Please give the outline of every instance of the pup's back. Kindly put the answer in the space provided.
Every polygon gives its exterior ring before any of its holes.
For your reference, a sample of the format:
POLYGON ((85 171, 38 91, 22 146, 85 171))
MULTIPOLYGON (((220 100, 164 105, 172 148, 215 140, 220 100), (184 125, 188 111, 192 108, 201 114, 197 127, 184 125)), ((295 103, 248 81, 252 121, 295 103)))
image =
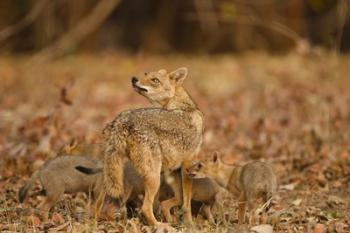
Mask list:
POLYGON ((47 197, 56 200, 64 193, 88 192, 91 188, 93 192, 99 192, 102 187, 102 174, 87 175, 75 169, 76 166, 99 167, 103 165, 97 160, 84 156, 59 156, 45 163, 38 171, 34 172, 31 178, 27 182, 19 191, 19 198, 20 202, 23 202, 29 190, 37 178, 39 179, 43 189, 45 192, 47 197))
POLYGON ((265 202, 276 192, 277 188, 277 179, 270 165, 263 162, 255 161, 247 164, 241 168, 241 173, 239 179, 239 188, 245 193, 247 201, 253 201, 253 199, 262 197, 265 202))
POLYGON ((47 162, 40 170, 40 174, 39 178, 41 182, 44 187, 51 187, 54 185, 63 185, 65 193, 86 192, 93 187, 92 186, 98 185, 97 180, 102 178, 101 174, 87 175, 82 173, 75 169, 76 166, 96 167, 100 167, 103 165, 98 160, 85 156, 60 156, 56 158, 47 162))

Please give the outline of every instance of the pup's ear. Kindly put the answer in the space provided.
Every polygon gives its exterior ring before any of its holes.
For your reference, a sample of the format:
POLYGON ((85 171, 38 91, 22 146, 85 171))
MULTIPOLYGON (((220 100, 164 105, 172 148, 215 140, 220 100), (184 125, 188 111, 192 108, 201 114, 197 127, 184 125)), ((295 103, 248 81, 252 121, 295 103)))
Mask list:
POLYGON ((162 75, 166 75, 167 73, 168 72, 164 69, 162 69, 157 72, 162 75))
POLYGON ((182 85, 183 82, 187 76, 188 72, 187 68, 186 67, 182 67, 180 68, 179 68, 174 71, 173 71, 170 73, 169 74, 170 79, 174 80, 177 85, 182 85))

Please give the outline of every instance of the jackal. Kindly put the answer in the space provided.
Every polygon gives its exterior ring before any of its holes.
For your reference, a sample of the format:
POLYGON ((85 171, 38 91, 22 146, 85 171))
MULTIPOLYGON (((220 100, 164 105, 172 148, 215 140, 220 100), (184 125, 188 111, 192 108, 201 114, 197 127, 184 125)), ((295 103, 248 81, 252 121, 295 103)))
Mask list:
MULTIPOLYGON (((141 210, 150 225, 160 225, 153 213, 153 202, 160 185, 160 177, 161 169, 167 173, 180 167, 189 167, 193 158, 199 151, 202 143, 203 125, 203 115, 194 102, 182 86, 183 82, 187 76, 187 68, 180 68, 169 73, 165 70, 161 70, 147 73, 141 78, 132 77, 132 85, 137 92, 145 97, 155 106, 160 108, 145 108, 126 111, 122 112, 110 123, 104 129, 105 144, 104 173, 104 183, 108 194, 114 197, 120 196, 123 192, 123 173, 124 159, 128 158, 144 181, 145 193, 143 204, 141 210)), ((192 181, 182 168, 183 198, 183 208, 186 221, 191 222, 191 203, 192 181)))
MULTIPOLYGON (((46 162, 39 170, 35 171, 23 187, 20 188, 18 195, 19 201, 23 203, 29 190, 38 178, 42 186, 42 190, 46 197, 41 207, 42 213, 45 220, 48 218, 48 214, 51 208, 57 203, 64 193, 71 193, 82 192, 91 193, 92 198, 96 200, 102 195, 103 182, 103 178, 102 174, 96 174, 91 176, 80 172, 75 169, 76 166, 83 166, 96 167, 101 166, 101 162, 92 158, 85 156, 60 156, 46 162)), ((100 202, 95 204, 101 204, 100 202)))
POLYGON ((188 175, 193 178, 211 177, 219 183, 223 187, 239 198, 238 220, 240 224, 245 223, 245 218, 246 204, 250 212, 250 223, 254 222, 255 215, 253 211, 257 208, 257 199, 262 198, 265 204, 276 192, 277 188, 277 178, 270 165, 264 162, 256 161, 250 162, 242 166, 236 166, 224 164, 219 158, 217 151, 212 157, 202 162, 198 162, 191 166, 187 171, 188 175))

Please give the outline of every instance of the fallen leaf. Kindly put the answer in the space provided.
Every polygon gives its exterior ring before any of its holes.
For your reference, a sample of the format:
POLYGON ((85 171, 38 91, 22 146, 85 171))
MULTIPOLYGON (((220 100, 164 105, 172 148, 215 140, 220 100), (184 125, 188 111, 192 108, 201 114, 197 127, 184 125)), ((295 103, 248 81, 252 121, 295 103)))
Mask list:
POLYGON ((344 233, 347 231, 345 230, 348 226, 348 225, 341 222, 336 222, 335 225, 335 229, 337 233, 344 233))
POLYGON ((325 228, 324 224, 321 224, 319 223, 315 225, 314 232, 312 233, 324 233, 325 232, 325 228))
POLYGON ((302 199, 299 198, 299 199, 294 200, 292 203, 293 205, 298 206, 301 204, 302 200, 302 199))
POLYGON ((65 220, 62 215, 58 213, 54 213, 52 216, 52 221, 56 223, 57 224, 62 224, 66 221, 65 220))
POLYGON ((283 190, 291 191, 295 189, 295 184, 294 183, 290 183, 292 184, 282 185, 281 184, 280 189, 283 190))

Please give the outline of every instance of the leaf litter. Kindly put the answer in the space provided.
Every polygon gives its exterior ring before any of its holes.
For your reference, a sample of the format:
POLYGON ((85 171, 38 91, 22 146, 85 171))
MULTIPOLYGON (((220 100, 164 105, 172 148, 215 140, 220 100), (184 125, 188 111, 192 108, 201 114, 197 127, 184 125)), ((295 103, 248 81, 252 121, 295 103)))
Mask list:
MULTIPOLYGON (((275 232, 350 232, 350 93, 348 89, 350 85, 350 56, 340 56, 335 66, 330 56, 308 57, 292 53, 275 56, 258 53, 235 56, 196 57, 170 56, 141 55, 137 57, 110 53, 93 56, 80 55, 45 64, 28 65, 25 58, 7 57, 0 58, 0 182, 0 231, 24 231, 28 232, 43 231, 96 232, 153 232, 152 228, 145 226, 142 219, 134 218, 118 221, 89 219, 85 213, 88 199, 85 195, 67 196, 52 209, 49 224, 41 221, 36 210, 42 199, 34 194, 24 205, 17 202, 17 191, 35 170, 48 160, 62 153, 100 155, 101 132, 105 124, 114 118, 121 110, 149 106, 148 102, 134 92, 130 85, 130 77, 140 72, 163 68, 170 70, 182 66, 189 67, 190 77, 184 84, 205 114, 204 146, 200 156, 204 156, 214 149, 220 151, 225 162, 232 164, 242 164, 253 159, 271 162, 279 178, 279 193, 269 212, 269 225, 261 225, 244 231, 253 232, 275 232)), ((227 205, 216 226, 211 226, 200 216, 195 217, 195 224, 191 232, 237 232, 236 200, 224 196, 221 201, 227 205)), ((177 231, 187 231, 180 223, 174 226, 177 231)))

